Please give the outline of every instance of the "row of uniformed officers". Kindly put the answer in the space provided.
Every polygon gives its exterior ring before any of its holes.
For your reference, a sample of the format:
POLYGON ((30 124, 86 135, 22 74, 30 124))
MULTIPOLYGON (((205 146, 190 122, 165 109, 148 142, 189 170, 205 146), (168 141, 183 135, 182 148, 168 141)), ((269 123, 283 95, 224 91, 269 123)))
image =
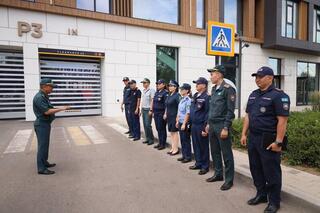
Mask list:
MULTIPOLYGON (((211 96, 208 95, 208 81, 201 77, 195 81, 196 87, 196 93, 191 97, 191 86, 185 83, 180 88, 176 81, 170 81, 168 92, 162 79, 157 81, 157 91, 150 88, 150 79, 144 79, 142 92, 137 88, 136 81, 125 78, 123 80, 126 86, 124 90, 124 98, 121 107, 125 112, 129 127, 128 135, 135 141, 140 140, 140 115, 142 115, 146 139, 145 143, 149 145, 155 143, 151 124, 153 116, 158 133, 159 143, 154 147, 160 150, 165 148, 167 136, 166 126, 171 134, 172 146, 168 154, 175 155, 179 153, 178 144, 178 134, 180 134, 182 157, 177 159, 183 163, 191 162, 191 137, 195 159, 195 164, 189 169, 198 170, 200 175, 206 174, 209 170, 209 140, 210 142, 211 154, 214 165, 214 175, 206 180, 210 182, 225 181, 220 190, 228 190, 233 186, 234 172, 234 162, 232 150, 231 131, 232 122, 234 118, 236 91, 231 85, 224 80, 226 69, 222 66, 217 66, 213 69, 209 69, 211 80, 214 85, 211 92, 211 96), (223 171, 222 158, 225 166, 224 175, 223 171)), ((290 108, 290 99, 283 91, 276 89, 273 83, 274 75, 273 70, 268 67, 262 67, 257 72, 252 74, 255 78, 258 89, 251 93, 248 100, 242 131, 241 144, 246 146, 248 132, 249 136, 248 150, 250 169, 257 192, 256 196, 248 201, 248 205, 256 205, 260 203, 269 203, 263 212, 270 213, 277 212, 280 207, 280 195, 282 183, 281 168, 281 152, 285 140, 286 129, 290 108)), ((70 109, 69 105, 56 109, 49 100, 49 95, 56 86, 51 79, 45 78, 40 81, 40 90, 33 99, 33 108, 36 118, 34 125, 38 143, 37 166, 39 175, 52 175, 56 172, 48 169, 56 166, 55 162, 50 164, 48 160, 51 124, 55 117, 55 113, 70 109)))
MULTIPOLYGON (((150 87, 150 80, 146 78, 142 81, 143 91, 139 90, 135 80, 129 81, 128 77, 122 78, 125 85, 123 96, 123 102, 121 106, 125 112, 129 129, 126 133, 135 141, 140 140, 140 115, 142 115, 144 130, 146 139, 143 143, 150 145, 154 144, 154 137, 151 124, 153 116, 158 136, 158 144, 153 147, 159 150, 165 149, 167 137, 167 128, 171 135, 171 149, 167 154, 174 155, 179 154, 178 143, 180 138, 182 157, 177 159, 183 163, 187 163, 192 161, 191 143, 194 151, 195 164, 189 167, 192 170, 199 170, 199 175, 205 175, 209 170, 209 149, 214 165, 214 175, 206 180, 208 182, 225 181, 220 190, 228 190, 233 187, 234 175, 234 159, 232 149, 231 131, 232 123, 235 117, 236 89, 224 79, 226 71, 224 66, 219 65, 212 69, 208 69, 213 86, 210 97, 208 93, 208 82, 205 78, 201 77, 194 81, 196 85, 196 93, 191 96, 191 85, 186 83, 180 85, 175 81, 171 79, 166 90, 165 81, 161 79, 156 82, 157 87, 156 91, 150 87), (223 170, 223 162, 225 167, 223 170)), ((248 201, 249 206, 269 202, 264 212, 277 212, 280 207, 281 175, 280 158, 282 143, 285 134, 290 102, 289 98, 283 91, 276 89, 273 83, 274 74, 272 69, 268 67, 263 67, 251 76, 256 77, 256 83, 259 88, 250 95, 244 121, 241 143, 246 146, 248 129, 250 133, 249 156, 250 168, 257 191, 256 196, 248 201), (275 141, 268 146, 267 150, 262 148, 263 138, 264 133, 270 133, 275 135, 275 141)))

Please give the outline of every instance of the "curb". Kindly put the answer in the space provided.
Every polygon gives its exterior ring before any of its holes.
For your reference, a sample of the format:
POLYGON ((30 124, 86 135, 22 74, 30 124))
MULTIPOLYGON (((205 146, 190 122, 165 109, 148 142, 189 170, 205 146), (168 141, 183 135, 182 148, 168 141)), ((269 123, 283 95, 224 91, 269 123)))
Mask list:
MULTIPOLYGON (((296 206, 302 206, 309 211, 306 212, 313 212, 317 213, 320 212, 320 203, 318 203, 312 199, 308 198, 308 196, 303 193, 301 193, 296 190, 290 189, 290 187, 284 186, 282 186, 282 192, 281 190, 282 200, 284 200, 291 204, 289 205, 296 206)), ((236 175, 240 177, 243 180, 253 185, 252 180, 251 174, 245 169, 239 166, 235 166, 235 171, 236 175)))
MULTIPOLYGON (((302 207, 309 212, 313 212, 317 213, 320 212, 320 202, 315 198, 311 197, 307 194, 303 192, 298 191, 287 186, 282 185, 282 189, 281 193, 282 197, 282 200, 284 200, 291 204, 290 205, 298 207, 302 207)), ((242 167, 238 165, 235 165, 235 176, 236 176, 247 183, 252 185, 253 186, 251 174, 249 170, 249 165, 247 165, 247 168, 242 167)), ((167 147, 171 147, 171 144, 167 142, 167 147)), ((210 166, 212 169, 212 163, 213 163, 210 159, 210 166)), ((155 134, 155 140, 158 141, 158 139, 155 134)), ((125 127, 125 125, 121 123, 119 124, 124 127, 125 127)), ((144 134, 144 131, 143 130, 140 132, 144 134)), ((179 145, 179 149, 181 149, 180 144, 179 145)))

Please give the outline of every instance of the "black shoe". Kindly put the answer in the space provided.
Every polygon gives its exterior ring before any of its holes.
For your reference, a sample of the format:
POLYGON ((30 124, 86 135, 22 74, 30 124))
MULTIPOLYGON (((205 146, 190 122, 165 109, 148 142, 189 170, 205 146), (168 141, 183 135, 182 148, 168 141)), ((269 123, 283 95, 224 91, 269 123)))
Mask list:
POLYGON ((134 136, 130 135, 127 137, 131 139, 132 138, 134 138, 134 136))
POLYGON ((158 144, 153 147, 156 149, 158 149, 160 146, 160 144, 158 144))
POLYGON ((219 176, 215 175, 211 177, 207 179, 206 178, 206 182, 212 182, 223 181, 224 180, 222 176, 219 176))
POLYGON ((252 198, 249 200, 247 202, 248 205, 257 205, 261 203, 267 203, 268 201, 267 196, 263 195, 257 195, 253 198, 252 198))
POLYGON ((165 149, 165 146, 160 146, 159 145, 158 150, 162 150, 165 149))
POLYGON ((177 159, 177 161, 181 161, 181 162, 186 159, 182 158, 184 157, 181 157, 177 159))
POLYGON ((55 172, 47 169, 46 169, 42 171, 38 171, 38 174, 45 175, 50 175, 55 174, 55 172))
POLYGON ((180 162, 182 163, 188 163, 192 161, 191 159, 185 159, 180 162))
POLYGON ((178 154, 180 153, 179 149, 178 151, 174 153, 172 151, 171 156, 179 155, 178 154))
POLYGON ((154 143, 152 141, 151 143, 147 143, 147 145, 153 145, 154 143))
POLYGON ((198 174, 200 175, 204 175, 204 174, 208 173, 209 170, 207 169, 201 169, 198 174))
POLYGON ((169 155, 171 155, 173 153, 169 151, 169 152, 166 153, 169 155))
POLYGON ((49 163, 45 165, 47 168, 55 167, 57 165, 54 163, 51 164, 49 163))
POLYGON ((230 182, 226 183, 226 182, 219 188, 223 191, 225 191, 231 189, 233 185, 233 182, 230 182))
POLYGON ((132 132, 128 131, 123 134, 130 134, 132 132))
POLYGON ((133 141, 137 141, 141 139, 140 138, 134 138, 133 141))
POLYGON ((148 143, 148 141, 144 141, 141 143, 146 144, 148 143))
POLYGON ((269 203, 267 207, 265 208, 264 213, 276 213, 280 208, 280 207, 273 204, 269 203))
POLYGON ((200 170, 202 168, 200 166, 192 165, 194 166, 190 166, 189 169, 192 170, 200 170))

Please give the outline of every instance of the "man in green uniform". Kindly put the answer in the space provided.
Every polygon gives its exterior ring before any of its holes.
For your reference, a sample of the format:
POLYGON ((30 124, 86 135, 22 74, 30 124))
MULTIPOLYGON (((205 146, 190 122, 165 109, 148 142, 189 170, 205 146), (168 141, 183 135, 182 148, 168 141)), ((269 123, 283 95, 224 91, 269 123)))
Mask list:
POLYGON ((69 109, 69 107, 65 106, 61 108, 54 108, 50 102, 48 95, 52 92, 54 87, 56 86, 51 79, 46 78, 41 80, 40 85, 40 90, 35 96, 33 100, 33 110, 36 117, 34 124, 35 131, 37 138, 38 143, 37 162, 38 174, 49 175, 56 173, 48 169, 55 166, 57 164, 50 164, 48 161, 49 143, 51 127, 51 123, 55 118, 55 113, 69 109))
POLYGON ((222 157, 223 157, 225 168, 225 183, 221 186, 220 190, 229 190, 233 186, 234 172, 234 160, 232 150, 232 144, 230 130, 232 122, 235 117, 234 111, 235 109, 235 105, 236 93, 235 89, 224 81, 224 77, 226 72, 224 66, 219 65, 212 69, 207 70, 211 75, 211 82, 215 85, 212 89, 209 111, 208 122, 209 126, 207 126, 206 131, 209 132, 211 153, 214 164, 214 176, 205 181, 210 182, 223 181, 223 172, 222 157))

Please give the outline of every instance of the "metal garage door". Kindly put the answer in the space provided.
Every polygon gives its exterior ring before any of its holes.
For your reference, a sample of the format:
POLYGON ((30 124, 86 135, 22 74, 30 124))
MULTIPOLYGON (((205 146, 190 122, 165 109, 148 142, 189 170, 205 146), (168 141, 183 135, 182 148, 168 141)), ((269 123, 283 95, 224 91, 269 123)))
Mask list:
POLYGON ((53 93, 50 96, 50 100, 55 107, 69 105, 77 112, 68 112, 58 113, 57 116, 86 115, 101 115, 101 92, 100 69, 100 61, 96 60, 84 60, 80 62, 78 61, 50 59, 45 59, 41 58, 40 62, 41 78, 47 77, 52 78, 54 83, 58 85, 58 88, 55 88, 53 93))
POLYGON ((23 53, 18 53, 6 52, 0 51, 0 119, 23 118, 25 117, 25 104, 24 83, 23 57, 23 53))

